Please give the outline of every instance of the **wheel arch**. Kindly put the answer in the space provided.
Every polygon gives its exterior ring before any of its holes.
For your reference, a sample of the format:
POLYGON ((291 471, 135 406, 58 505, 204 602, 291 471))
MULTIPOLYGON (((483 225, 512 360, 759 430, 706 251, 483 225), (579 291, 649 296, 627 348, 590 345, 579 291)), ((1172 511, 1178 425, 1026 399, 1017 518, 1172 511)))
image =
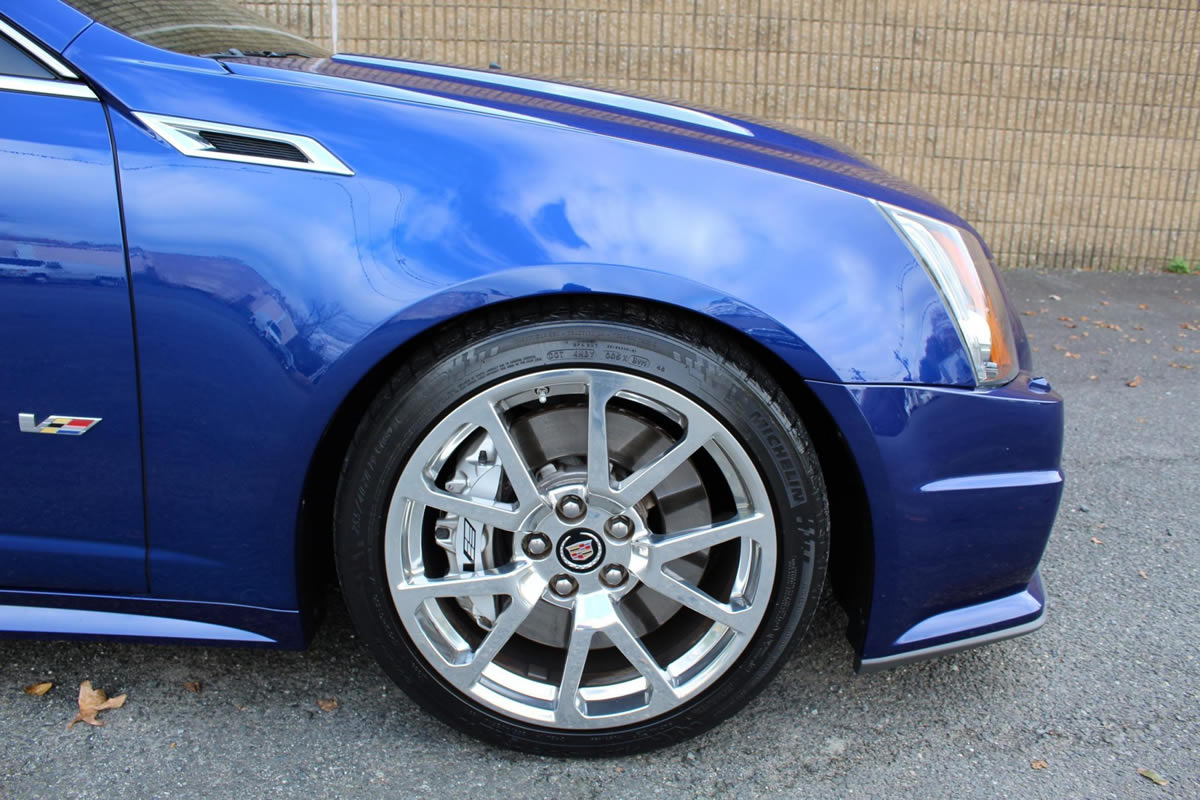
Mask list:
POLYGON ((408 337, 384 354, 349 388, 331 416, 311 456, 304 481, 297 528, 296 551, 300 608, 307 610, 307 628, 319 617, 321 589, 337 579, 332 570, 334 505, 340 472, 361 418, 373 400, 397 371, 412 363, 413 356, 450 327, 468 327, 489 314, 522 311, 537 306, 539 314, 566 318, 582 298, 621 305, 631 322, 637 322, 642 310, 660 309, 682 315, 702 327, 716 330, 743 348, 782 387, 804 422, 816 449, 830 502, 831 544, 829 575, 834 594, 851 619, 847 634, 856 652, 860 651, 873 579, 873 531, 863 478, 847 442, 832 415, 804 382, 811 376, 797 370, 794 359, 785 358, 779 351, 816 356, 803 341, 757 310, 726 297, 716 303, 684 304, 617 292, 577 291, 568 285, 555 294, 537 293, 501 299, 448 315, 408 337))

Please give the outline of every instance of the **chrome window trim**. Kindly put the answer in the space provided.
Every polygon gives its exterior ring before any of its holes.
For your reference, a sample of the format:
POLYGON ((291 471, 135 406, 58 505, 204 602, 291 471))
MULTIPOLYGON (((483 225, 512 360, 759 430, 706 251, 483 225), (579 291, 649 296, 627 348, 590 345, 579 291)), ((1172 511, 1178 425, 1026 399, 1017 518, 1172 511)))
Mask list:
POLYGON ((29 55, 39 61, 61 78, 72 80, 79 80, 79 76, 60 61, 16 29, 0 18, 0 33, 7 37, 25 51, 29 55))
POLYGON ((188 156, 274 167, 297 169, 350 176, 355 172, 316 140, 307 136, 193 119, 176 117, 144 112, 133 112, 137 118, 181 153, 188 156), (299 150, 309 161, 303 162, 219 152, 199 134, 206 131, 247 137, 288 144, 299 150))
POLYGON ((91 89, 86 85, 81 83, 73 83, 49 79, 28 78, 18 76, 0 75, 0 90, 94 100, 98 99, 91 89))

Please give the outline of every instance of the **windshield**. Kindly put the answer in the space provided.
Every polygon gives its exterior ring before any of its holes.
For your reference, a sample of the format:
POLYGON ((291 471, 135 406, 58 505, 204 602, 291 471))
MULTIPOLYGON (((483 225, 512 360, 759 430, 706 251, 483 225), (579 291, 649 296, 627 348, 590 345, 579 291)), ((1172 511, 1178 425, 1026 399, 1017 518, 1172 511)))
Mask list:
POLYGON ((161 48, 192 55, 230 54, 230 49, 255 55, 274 54, 294 54, 319 57, 328 56, 329 52, 306 39, 228 0, 67 0, 78 10, 99 22, 138 40, 161 48))

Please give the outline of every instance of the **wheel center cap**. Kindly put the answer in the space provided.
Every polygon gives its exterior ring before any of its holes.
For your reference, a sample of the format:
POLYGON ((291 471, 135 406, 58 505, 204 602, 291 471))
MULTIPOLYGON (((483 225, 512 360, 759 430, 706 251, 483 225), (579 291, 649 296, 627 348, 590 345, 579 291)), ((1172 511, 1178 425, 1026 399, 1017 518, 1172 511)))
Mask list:
POLYGON ((556 551, 560 563, 566 568, 574 572, 587 572, 595 568, 603 561, 605 554, 605 546, 601 537, 591 530, 584 528, 577 528, 567 532, 558 540, 556 551))

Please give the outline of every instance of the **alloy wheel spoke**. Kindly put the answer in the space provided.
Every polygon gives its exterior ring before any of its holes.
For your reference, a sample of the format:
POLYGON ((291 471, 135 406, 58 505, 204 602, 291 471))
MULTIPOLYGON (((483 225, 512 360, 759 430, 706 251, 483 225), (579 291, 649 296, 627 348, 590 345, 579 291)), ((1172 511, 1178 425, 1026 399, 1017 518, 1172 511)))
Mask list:
POLYGON ((513 598, 514 605, 518 598, 527 598, 538 591, 538 578, 529 564, 516 563, 492 570, 482 570, 460 576, 441 578, 414 577, 393 587, 393 595, 406 606, 411 608, 428 599, 505 595, 513 598))
POLYGON ((734 539, 744 537, 762 542, 769 541, 774 535, 774 522, 767 514, 757 513, 749 516, 705 527, 667 534, 652 534, 641 541, 648 545, 651 569, 657 569, 669 562, 734 539))
POLYGON ((454 683, 464 689, 468 688, 478 681, 483 671, 508 642, 532 610, 534 605, 519 595, 514 595, 510 604, 497 618, 492 628, 473 652, 469 661, 464 664, 448 666, 446 676, 454 683))
POLYGON ((688 419, 688 427, 683 438, 668 450, 621 482, 614 493, 617 500, 627 506, 632 506, 645 497, 700 449, 708 443, 717 432, 715 426, 708 420, 693 416, 688 419))
POLYGON ((560 724, 568 724, 579 719, 583 715, 577 704, 577 696, 580 683, 594 634, 592 630, 575 626, 571 633, 564 664, 562 678, 559 685, 555 710, 555 720, 560 724))
POLYGON ((602 630, 629 662, 634 669, 646 679, 651 691, 650 706, 655 707, 671 706, 677 700, 678 695, 669 675, 660 667, 652 655, 641 641, 625 624, 617 614, 614 621, 602 630))
POLYGON ((463 495, 453 494, 431 485, 427 478, 418 474, 410 481, 401 481, 397 491, 403 496, 437 510, 458 515, 479 523, 510 531, 518 530, 526 515, 520 507, 515 508, 497 503, 489 503, 463 495))
POLYGON ((718 601, 697 588, 656 570, 651 570, 647 574, 640 576, 643 583, 653 590, 711 620, 726 626, 740 633, 750 634, 755 630, 757 622, 751 609, 747 607, 740 608, 718 601))
POLYGON ((607 436, 607 422, 606 415, 608 402, 615 394, 619 386, 616 376, 604 372, 591 375, 588 387, 587 457, 587 483, 590 491, 608 491, 610 487, 610 465, 607 436))
POLYGON ((487 430, 496 449, 498 458, 519 501, 519 508, 528 509, 540 502, 540 495, 527 463, 512 437, 507 425, 494 405, 485 398, 481 398, 478 402, 479 407, 475 414, 477 423, 487 430))

